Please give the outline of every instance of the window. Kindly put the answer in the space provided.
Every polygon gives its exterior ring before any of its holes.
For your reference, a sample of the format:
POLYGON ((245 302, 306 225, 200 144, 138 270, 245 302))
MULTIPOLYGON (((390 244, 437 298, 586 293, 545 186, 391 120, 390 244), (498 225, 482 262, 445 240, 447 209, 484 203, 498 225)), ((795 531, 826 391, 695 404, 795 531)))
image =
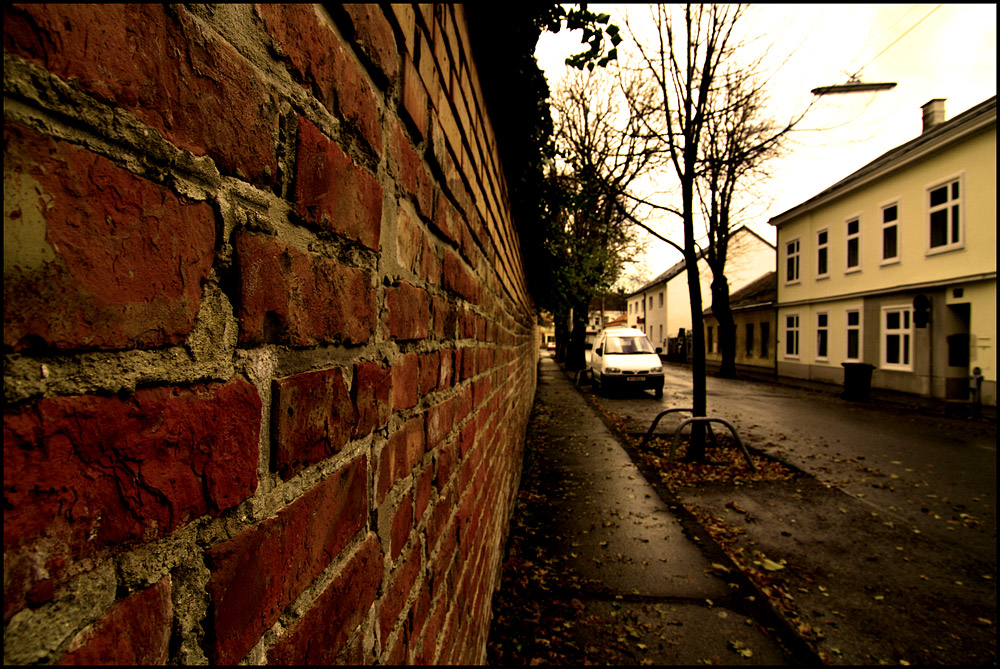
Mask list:
POLYGON ((799 278, 799 266, 800 244, 800 240, 793 240, 786 244, 786 283, 798 282, 799 278))
POLYGON ((855 218, 847 221, 847 271, 854 271, 859 270, 861 261, 860 256, 860 218, 855 218))
POLYGON ((659 306, 662 307, 664 306, 664 294, 662 290, 660 293, 659 291, 659 306))
POLYGON ((817 278, 825 278, 829 276, 828 251, 828 246, 829 238, 827 229, 817 232, 817 278))
POLYGON ((748 357, 752 356, 754 345, 754 323, 747 323, 745 326, 746 337, 745 335, 745 348, 746 356, 748 357))
POLYGON ((911 326, 911 307, 885 307, 883 311, 883 343, 882 364, 884 368, 908 370, 912 369, 911 360, 911 347, 912 343, 911 326))
POLYGON ((899 249, 898 203, 893 203, 882 208, 882 258, 883 264, 891 262, 896 262, 900 260, 899 249))
POLYGON ((657 327, 659 327, 659 341, 663 341, 663 325, 661 324, 657 327))
POLYGON ((828 323, 828 314, 824 313, 817 313, 817 320, 816 334, 817 334, 816 360, 826 360, 828 357, 828 342, 829 338, 828 323))
POLYGON ((648 306, 650 310, 653 308, 653 297, 651 294, 648 299, 648 306))
POLYGON ((856 310, 848 310, 846 313, 847 329, 847 342, 846 361, 860 361, 861 357, 861 320, 860 311, 856 310))
POLYGON ((785 353, 787 357, 797 358, 799 354, 799 316, 796 314, 792 315, 787 315, 785 321, 785 353))
POLYGON ((761 338, 760 357, 766 359, 769 355, 769 339, 770 335, 769 331, 770 327, 770 322, 764 322, 760 324, 761 338))
POLYGON ((707 330, 707 337, 706 341, 707 347, 707 352, 713 352, 713 327, 708 325, 707 330))
POLYGON ((961 229, 961 178, 930 188, 928 193, 929 199, 930 244, 931 250, 946 250, 962 246, 961 229))

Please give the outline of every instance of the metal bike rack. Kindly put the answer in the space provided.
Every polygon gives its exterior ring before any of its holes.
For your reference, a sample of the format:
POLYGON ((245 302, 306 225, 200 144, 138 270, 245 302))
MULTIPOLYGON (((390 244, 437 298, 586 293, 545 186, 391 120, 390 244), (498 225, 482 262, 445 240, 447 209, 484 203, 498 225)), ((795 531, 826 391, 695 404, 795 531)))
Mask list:
MULTIPOLYGON (((757 469, 749 453, 732 424, 722 418, 706 417, 693 417, 685 420, 676 428, 668 455, 668 460, 672 461, 683 428, 690 424, 699 423, 704 423, 713 442, 717 445, 714 433, 711 427, 711 423, 719 423, 724 425, 728 428, 744 456, 751 470, 756 473, 757 469)), ((662 417, 672 412, 693 412, 691 408, 676 408, 663 411, 657 415, 643 439, 642 447, 646 446, 655 428, 662 417)))

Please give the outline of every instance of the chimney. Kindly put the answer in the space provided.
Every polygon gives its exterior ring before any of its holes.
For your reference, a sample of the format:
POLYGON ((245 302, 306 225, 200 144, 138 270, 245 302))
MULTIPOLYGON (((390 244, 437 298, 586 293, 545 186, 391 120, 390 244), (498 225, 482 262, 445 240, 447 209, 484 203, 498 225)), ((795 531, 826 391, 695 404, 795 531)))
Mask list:
POLYGON ((938 98, 931 100, 922 106, 923 114, 923 133, 927 132, 945 121, 945 99, 938 98))

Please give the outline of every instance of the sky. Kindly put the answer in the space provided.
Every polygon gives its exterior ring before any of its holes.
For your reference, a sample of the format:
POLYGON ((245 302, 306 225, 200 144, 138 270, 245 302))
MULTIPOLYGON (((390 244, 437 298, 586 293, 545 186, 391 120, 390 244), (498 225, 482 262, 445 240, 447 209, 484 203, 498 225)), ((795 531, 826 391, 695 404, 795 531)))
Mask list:
MULTIPOLYGON (((947 120, 997 94, 996 4, 933 5, 751 4, 744 26, 752 48, 768 47, 772 83, 768 112, 777 120, 784 120, 814 103, 792 138, 789 154, 770 164, 771 178, 759 187, 746 223, 773 244, 776 236, 767 220, 798 205, 889 150, 921 135, 923 103, 944 97, 947 120), (817 99, 810 91, 815 87, 845 83, 854 73, 864 82, 894 82, 898 85, 889 91, 822 96, 817 99)), ((552 90, 567 70, 564 58, 580 51, 580 31, 543 34, 534 52, 552 90)), ((589 5, 587 9, 610 14, 627 39, 618 48, 622 57, 630 44, 625 19, 641 37, 650 27, 648 6, 633 4, 589 5)), ((679 253, 661 241, 650 240, 644 258, 630 273, 651 279, 682 259, 679 253)), ((681 228, 667 217, 649 220, 651 227, 676 240, 681 228)))

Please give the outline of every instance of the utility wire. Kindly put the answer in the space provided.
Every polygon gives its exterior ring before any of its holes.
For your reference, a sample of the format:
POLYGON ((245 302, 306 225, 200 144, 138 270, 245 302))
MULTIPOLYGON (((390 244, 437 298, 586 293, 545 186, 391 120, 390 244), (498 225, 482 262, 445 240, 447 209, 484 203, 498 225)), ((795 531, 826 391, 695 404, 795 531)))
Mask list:
POLYGON ((910 28, 902 34, 880 52, 857 71, 851 78, 854 79, 869 65, 882 55, 890 48, 900 41, 904 37, 911 32, 925 20, 931 16, 932 14, 943 6, 939 4, 910 28))

